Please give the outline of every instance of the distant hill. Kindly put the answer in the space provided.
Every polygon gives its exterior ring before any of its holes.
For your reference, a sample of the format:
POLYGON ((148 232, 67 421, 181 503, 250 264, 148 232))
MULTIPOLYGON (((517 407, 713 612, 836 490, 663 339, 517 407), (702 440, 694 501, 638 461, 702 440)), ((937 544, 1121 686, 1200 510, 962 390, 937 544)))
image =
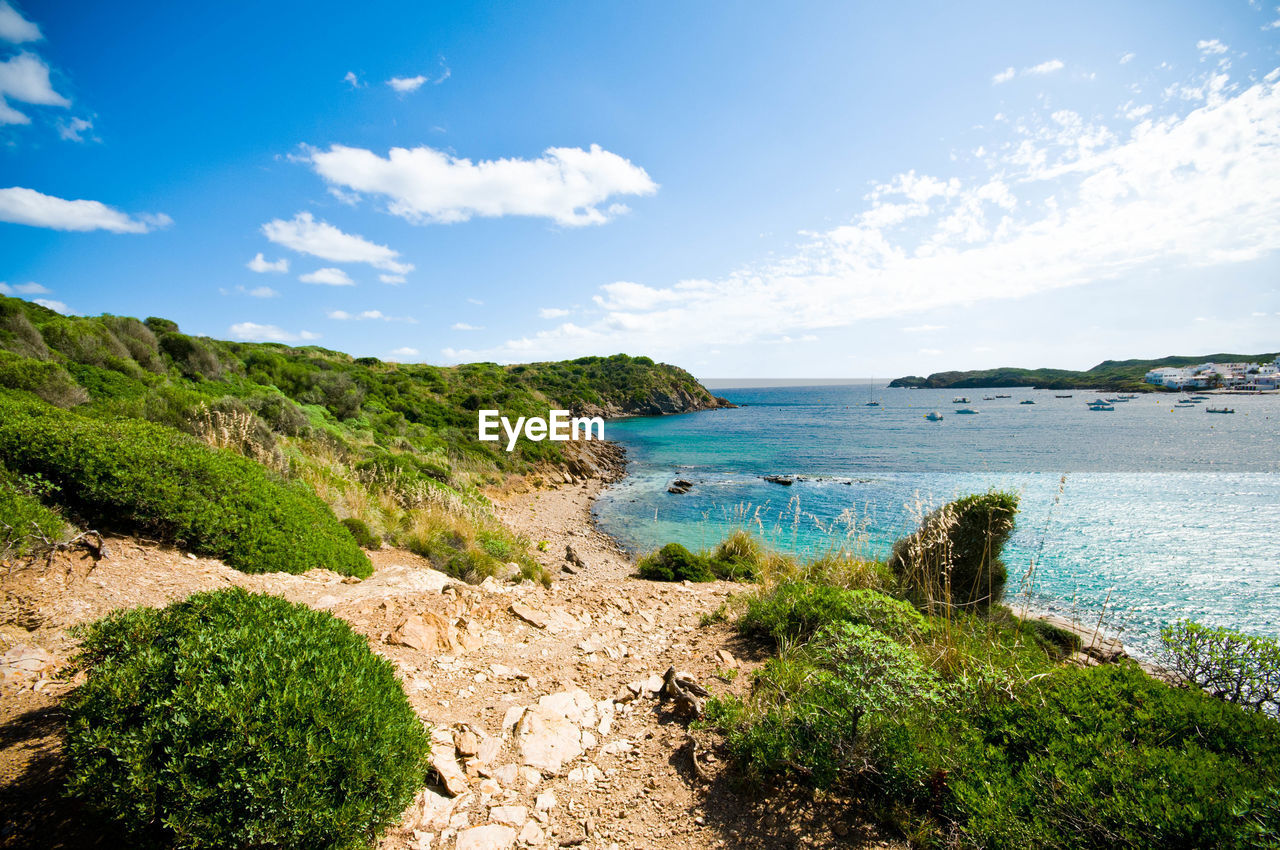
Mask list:
POLYGON ((983 370, 937 372, 926 377, 908 376, 895 379, 890 383, 891 387, 939 388, 1030 387, 1045 389, 1096 389, 1110 391, 1160 391, 1157 387, 1142 382, 1145 374, 1153 368, 1190 366, 1206 362, 1269 362, 1279 356, 1274 352, 1263 354, 1238 354, 1222 353, 1191 356, 1172 356, 1151 360, 1106 360, 1086 371, 1078 371, 1046 368, 1032 369, 1005 367, 983 370))

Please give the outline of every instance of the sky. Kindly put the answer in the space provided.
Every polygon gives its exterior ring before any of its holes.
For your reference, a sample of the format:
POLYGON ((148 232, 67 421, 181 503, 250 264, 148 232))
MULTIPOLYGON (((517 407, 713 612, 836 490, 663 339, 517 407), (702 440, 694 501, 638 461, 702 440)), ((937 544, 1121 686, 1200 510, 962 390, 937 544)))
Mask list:
POLYGON ((625 352, 679 364, 701 377, 883 377, 998 366, 1087 368, 1104 359, 1280 350, 1280 8, 1269 2, 894 3, 339 3, 99 4, 0 0, 0 290, 67 313, 165 316, 193 335, 310 345, 402 362, 533 361, 625 352))

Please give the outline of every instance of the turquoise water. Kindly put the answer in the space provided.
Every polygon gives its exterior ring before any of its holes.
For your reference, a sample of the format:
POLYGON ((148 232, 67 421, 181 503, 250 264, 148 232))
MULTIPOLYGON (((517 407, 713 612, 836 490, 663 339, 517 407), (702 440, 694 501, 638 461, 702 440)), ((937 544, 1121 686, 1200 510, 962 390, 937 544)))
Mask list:
POLYGON ((1076 391, 1066 400, 1049 391, 1005 390, 1013 398, 985 401, 995 390, 874 390, 881 407, 865 407, 871 391, 866 385, 716 390, 744 408, 609 423, 605 434, 628 448, 628 476, 599 498, 594 511, 602 528, 636 552, 673 540, 695 547, 712 546, 730 530, 747 524, 783 550, 809 555, 840 545, 879 557, 929 509, 959 495, 995 487, 1019 492, 1023 502, 1016 531, 1005 558, 1010 574, 1009 593, 1034 607, 1093 622, 1101 615, 1141 655, 1157 647, 1160 625, 1184 617, 1280 637, 1280 397, 1231 396, 1189 408, 1174 408, 1171 395, 1145 396, 1115 406, 1115 412, 1092 412, 1084 404, 1098 394, 1076 391), (951 399, 965 394, 978 415, 955 415, 951 399), (767 473, 806 477, 788 488, 762 480, 767 473), (687 495, 665 492, 676 476, 695 482, 687 495), (1234 407, 1233 415, 1206 414, 1204 406, 1234 407), (923 419, 932 409, 944 414, 941 423, 923 419))

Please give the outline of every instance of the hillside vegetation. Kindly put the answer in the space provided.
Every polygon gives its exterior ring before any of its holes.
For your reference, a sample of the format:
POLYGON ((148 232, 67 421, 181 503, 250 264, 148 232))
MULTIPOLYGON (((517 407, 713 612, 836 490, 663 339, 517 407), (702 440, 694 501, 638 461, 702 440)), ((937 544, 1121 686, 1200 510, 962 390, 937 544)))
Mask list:
POLYGON ((242 569, 302 569, 320 565, 360 575, 368 566, 355 548, 354 528, 366 545, 386 539, 415 550, 452 573, 474 579, 499 572, 513 561, 531 576, 538 572, 526 546, 495 521, 481 490, 515 474, 588 474, 597 471, 593 455, 564 443, 519 441, 514 452, 477 439, 477 410, 498 408, 506 417, 545 416, 551 408, 608 416, 688 411, 722 404, 683 369, 623 355, 510 366, 482 362, 451 367, 388 363, 311 346, 231 342, 184 334, 174 322, 162 318, 68 317, 21 299, 0 297, 0 402, 7 403, 0 459, 10 511, 0 517, 6 549, 20 551, 28 530, 57 528, 46 512, 32 525, 33 499, 73 521, 158 535, 169 541, 226 557, 242 569), (289 556, 272 544, 273 557, 235 557, 225 544, 201 544, 202 540, 229 540, 241 520, 264 534, 282 511, 335 542, 325 557, 289 556), (218 515, 213 498, 197 517, 174 515, 196 489, 226 490, 231 480, 257 507, 236 519, 218 515), (302 505, 312 492, 331 508, 321 516, 302 505), (294 508, 266 509, 287 492, 294 508), (334 517, 353 521, 339 528, 334 517))
MULTIPOLYGON (((1075 633, 1016 616, 1002 601, 1006 568, 999 562, 1018 506, 1012 493, 990 492, 961 498, 926 516, 918 530, 895 545, 889 562, 867 562, 839 548, 805 563, 738 540, 728 547, 741 555, 738 567, 761 583, 703 619, 704 627, 735 613, 738 632, 767 660, 752 672, 747 694, 709 699, 703 725, 718 732, 738 781, 758 794, 800 785, 830 794, 908 838, 912 847, 1069 850, 1280 846, 1280 726, 1274 717, 1280 670, 1280 647, 1275 640, 1182 622, 1164 633, 1166 664, 1184 673, 1187 686, 1170 686, 1126 658, 1098 664, 1075 633)), ((682 560, 715 561, 721 550, 695 555, 682 560)))
POLYGON ((1163 367, 1182 367, 1208 362, 1268 362, 1280 355, 1276 352, 1249 355, 1222 353, 1193 356, 1173 356, 1152 360, 1106 360, 1086 371, 1078 371, 1046 368, 1032 369, 1005 367, 983 370, 937 372, 926 377, 906 376, 893 380, 889 386, 927 388, 1032 387, 1043 389, 1094 389, 1110 391, 1160 391, 1157 387, 1143 383, 1143 376, 1152 369, 1163 367))

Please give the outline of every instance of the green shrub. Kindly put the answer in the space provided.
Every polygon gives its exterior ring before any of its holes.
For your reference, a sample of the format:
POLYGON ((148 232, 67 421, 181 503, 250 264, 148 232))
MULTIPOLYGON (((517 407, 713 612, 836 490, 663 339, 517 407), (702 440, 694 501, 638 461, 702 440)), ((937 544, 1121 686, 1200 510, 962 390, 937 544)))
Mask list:
POLYGON ((274 597, 232 589, 199 594, 161 610, 142 608, 114 614, 83 629, 78 666, 87 671, 87 681, 70 696, 66 746, 70 762, 68 791, 119 822, 135 846, 190 848, 363 848, 407 806, 424 779, 429 742, 402 689, 391 663, 371 652, 366 641, 338 618, 274 597))
POLYGON ((871 733, 886 719, 941 706, 944 690, 939 678, 925 667, 911 648, 866 625, 840 622, 823 627, 808 646, 767 661, 754 676, 751 700, 746 704, 729 699, 709 702, 709 720, 725 734, 726 743, 738 767, 757 780, 789 774, 800 777, 818 787, 829 787, 854 778, 864 767, 873 739, 871 733))
POLYGON ((642 578, 661 581, 676 581, 707 582, 715 579, 704 558, 696 555, 680 544, 672 542, 665 545, 661 549, 642 558, 638 563, 639 574, 642 578))
POLYGON ((707 566, 717 578, 733 581, 754 581, 760 577, 765 564, 770 556, 760 541, 748 531, 741 529, 735 531, 715 548, 707 559, 707 566))
POLYGON ((1184 620, 1162 629, 1162 665, 1217 698, 1258 711, 1280 715, 1280 644, 1275 639, 1248 635, 1233 629, 1210 627, 1184 620))
POLYGON ((1000 559, 1003 548, 1012 532, 1019 498, 1011 493, 993 491, 962 497, 927 515, 915 533, 895 543, 888 561, 904 594, 920 607, 950 604, 983 610, 1001 599, 1007 579, 1006 567, 1000 559))
POLYGON ((864 589, 850 590, 802 581, 785 581, 760 596, 748 600, 747 610, 739 622, 739 628, 742 633, 770 637, 779 645, 787 642, 807 640, 825 626, 841 623, 860 624, 876 629, 895 639, 907 640, 924 635, 930 629, 921 614, 909 604, 878 592, 864 589))
POLYGON ((1021 686, 1010 699, 993 700, 971 718, 900 727, 898 737, 887 741, 876 768, 888 786, 900 788, 923 811, 933 810, 961 826, 969 844, 991 848, 1175 848, 1275 846, 1280 839, 1280 809, 1275 780, 1280 773, 1280 724, 1192 690, 1172 688, 1149 677, 1132 663, 1082 669, 1065 669, 1021 686))
POLYGON ((60 504, 97 525, 143 531, 200 553, 225 559, 229 565, 246 572, 281 571, 299 573, 319 566, 362 578, 373 571, 366 556, 324 503, 303 485, 282 481, 254 462, 229 452, 215 451, 171 429, 138 420, 102 421, 33 402, 0 398, 0 461, 17 473, 38 474, 60 487, 60 504))
POLYGON ((350 517, 342 520, 342 524, 349 530, 359 546, 365 549, 380 549, 382 545, 382 539, 375 534, 363 520, 354 517, 350 517))
POLYGON ((51 352, 39 331, 31 322, 24 309, 24 303, 18 299, 0 296, 0 347, 21 356, 44 360, 51 358, 51 352))
POLYGON ((468 548, 453 553, 444 562, 442 571, 446 573, 469 583, 478 583, 491 576, 497 575, 501 563, 484 551, 468 548))
POLYGON ((0 557, 22 556, 29 552, 33 543, 41 537, 54 541, 61 537, 66 525, 61 516, 41 502, 41 496, 48 496, 53 488, 41 479, 33 476, 16 476, 0 465, 0 557))
POLYGON ((69 408, 89 401, 89 393, 74 380, 64 367, 56 363, 18 356, 6 351, 0 351, 0 387, 31 392, 42 400, 60 407, 69 408))

